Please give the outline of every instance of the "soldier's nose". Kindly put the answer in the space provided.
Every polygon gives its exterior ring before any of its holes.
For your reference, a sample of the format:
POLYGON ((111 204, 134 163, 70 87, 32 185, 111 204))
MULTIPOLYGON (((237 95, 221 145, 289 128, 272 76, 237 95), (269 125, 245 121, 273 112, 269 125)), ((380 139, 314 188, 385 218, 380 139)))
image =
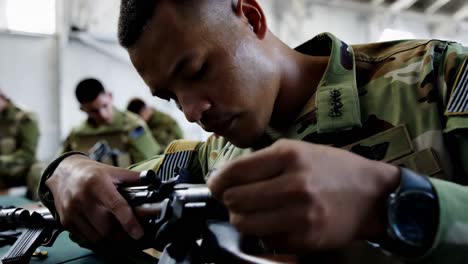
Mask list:
POLYGON ((211 103, 207 102, 200 102, 202 103, 195 104, 181 105, 185 116, 188 121, 194 123, 192 122, 197 122, 201 119, 204 112, 211 108, 211 103))

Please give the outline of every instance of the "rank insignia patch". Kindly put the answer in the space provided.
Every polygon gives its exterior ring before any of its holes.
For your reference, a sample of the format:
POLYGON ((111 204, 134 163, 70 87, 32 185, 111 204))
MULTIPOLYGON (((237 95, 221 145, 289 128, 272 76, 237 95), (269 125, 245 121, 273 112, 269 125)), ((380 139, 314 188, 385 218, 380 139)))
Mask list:
POLYGON ((461 69, 457 75, 452 91, 446 111, 445 115, 464 115, 468 114, 468 59, 466 59, 461 69))
POLYGON ((129 137, 134 140, 144 135, 145 131, 143 127, 139 126, 141 127, 138 127, 129 132, 129 137))

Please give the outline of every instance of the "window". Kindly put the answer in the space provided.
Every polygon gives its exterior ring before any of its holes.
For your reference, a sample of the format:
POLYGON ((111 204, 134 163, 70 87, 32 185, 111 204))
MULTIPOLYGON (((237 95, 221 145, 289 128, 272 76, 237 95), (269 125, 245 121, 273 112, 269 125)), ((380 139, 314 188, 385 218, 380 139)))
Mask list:
POLYGON ((379 38, 379 42, 396 40, 407 39, 412 39, 415 37, 413 33, 407 31, 397 30, 388 28, 384 30, 379 38))
POLYGON ((48 34, 54 34, 56 31, 56 0, 0 0, 0 6, 4 11, 0 10, 1 13, 5 14, 5 17, 1 26, 7 30, 33 33, 48 34))

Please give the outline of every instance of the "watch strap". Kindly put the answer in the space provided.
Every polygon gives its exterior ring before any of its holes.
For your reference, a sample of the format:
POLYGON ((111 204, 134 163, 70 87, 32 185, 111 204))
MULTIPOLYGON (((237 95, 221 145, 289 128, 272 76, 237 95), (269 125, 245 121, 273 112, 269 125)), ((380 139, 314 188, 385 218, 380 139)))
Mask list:
POLYGON ((417 173, 411 170, 401 167, 400 166, 400 170, 401 178, 400 185, 396 192, 403 192, 407 190, 422 191, 423 191, 432 193, 435 197, 435 191, 428 177, 417 173))
POLYGON ((434 223, 431 227, 431 230, 427 230, 429 239, 421 246, 417 246, 411 245, 400 239, 393 232, 390 216, 388 219, 387 229, 388 237, 379 244, 384 249, 399 256, 413 258, 423 256, 430 248, 437 232, 439 209, 438 200, 436 192, 431 182, 427 176, 419 174, 411 170, 401 167, 400 168, 400 176, 401 174, 400 184, 396 191, 389 196, 387 204, 387 211, 388 217, 392 213, 389 211, 395 209, 390 205, 393 198, 393 202, 403 195, 409 192, 421 192, 433 197, 434 202, 431 207, 434 215, 434 223))

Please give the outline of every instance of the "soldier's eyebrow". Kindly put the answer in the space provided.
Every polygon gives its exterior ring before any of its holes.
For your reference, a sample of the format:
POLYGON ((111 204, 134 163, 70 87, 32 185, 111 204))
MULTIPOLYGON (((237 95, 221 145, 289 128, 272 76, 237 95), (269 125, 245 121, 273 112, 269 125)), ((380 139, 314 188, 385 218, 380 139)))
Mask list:
POLYGON ((167 80, 166 81, 162 79, 160 80, 154 79, 150 79, 148 83, 146 84, 149 86, 151 94, 154 96, 157 96, 160 92, 165 90, 169 88, 169 84, 167 80))
POLYGON ((173 93, 170 91, 169 87, 165 86, 159 86, 159 88, 157 89, 150 89, 152 96, 160 98, 168 101, 171 99, 176 99, 173 97, 175 97, 173 93))
POLYGON ((167 86, 161 85, 160 86, 156 88, 152 88, 151 90, 151 94, 154 96, 159 97, 159 96, 162 90, 163 91, 167 89, 168 88, 164 88, 167 86))

